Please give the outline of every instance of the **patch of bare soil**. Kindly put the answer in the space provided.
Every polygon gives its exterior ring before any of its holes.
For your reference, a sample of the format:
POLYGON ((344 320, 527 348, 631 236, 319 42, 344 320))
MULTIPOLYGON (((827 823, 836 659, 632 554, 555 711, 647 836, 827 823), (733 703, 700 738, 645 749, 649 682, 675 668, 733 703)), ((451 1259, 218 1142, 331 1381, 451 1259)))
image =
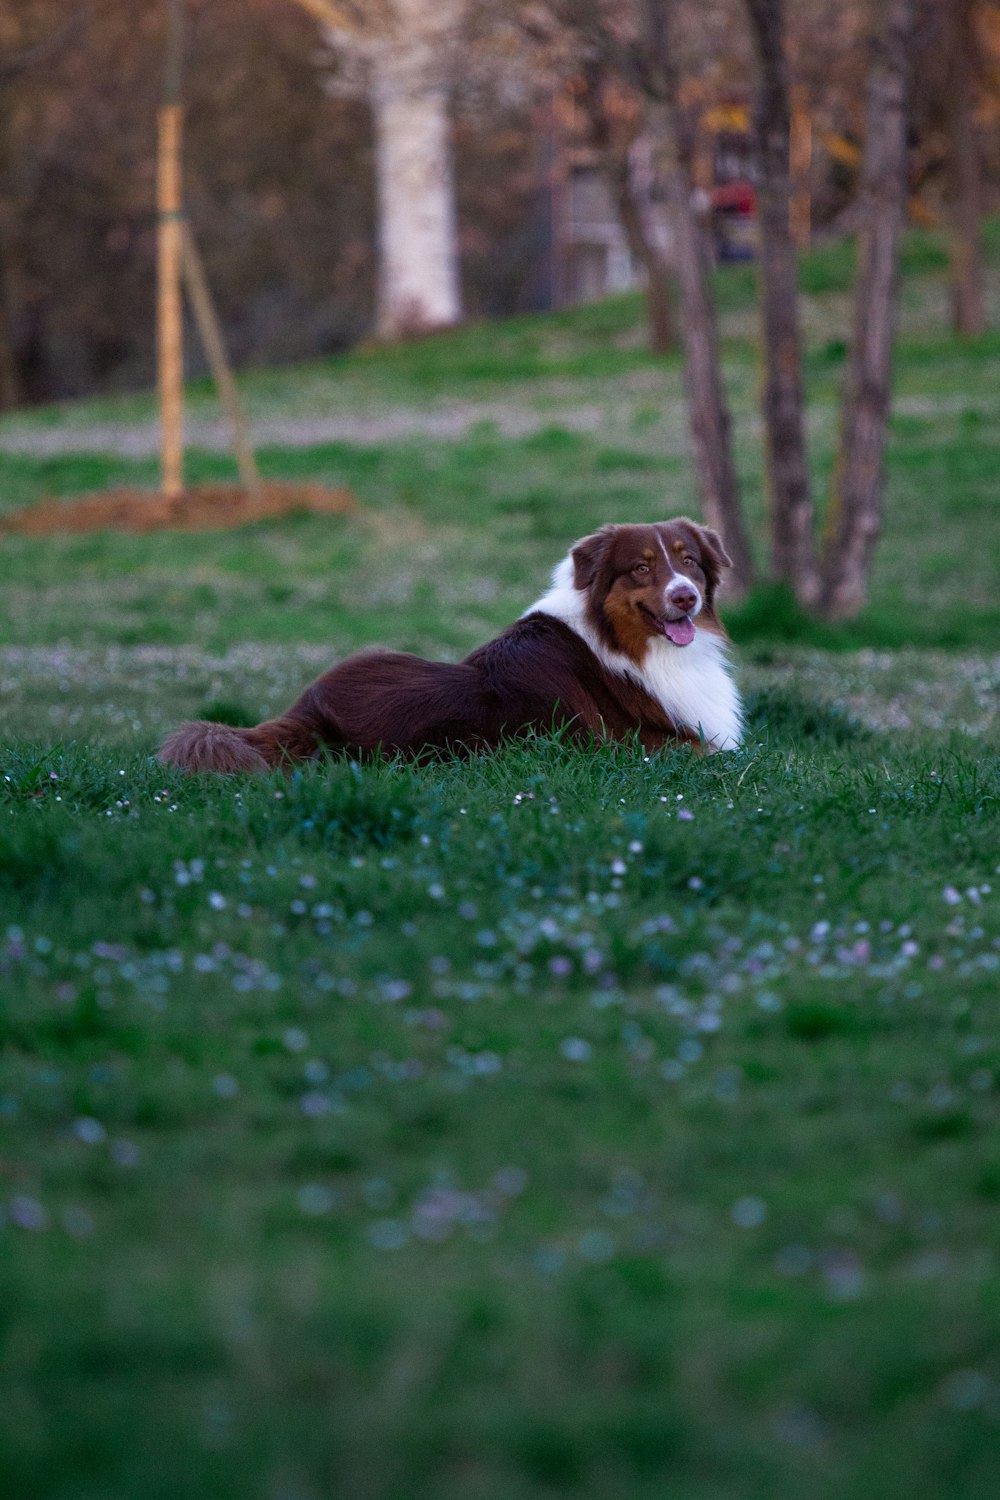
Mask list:
POLYGON ((124 487, 88 495, 76 501, 48 500, 15 511, 0 520, 0 531, 43 536, 61 532, 189 530, 228 529, 255 522, 303 512, 330 515, 349 514, 358 508, 353 492, 310 483, 266 481, 254 492, 235 484, 207 483, 191 487, 171 501, 153 491, 124 487))

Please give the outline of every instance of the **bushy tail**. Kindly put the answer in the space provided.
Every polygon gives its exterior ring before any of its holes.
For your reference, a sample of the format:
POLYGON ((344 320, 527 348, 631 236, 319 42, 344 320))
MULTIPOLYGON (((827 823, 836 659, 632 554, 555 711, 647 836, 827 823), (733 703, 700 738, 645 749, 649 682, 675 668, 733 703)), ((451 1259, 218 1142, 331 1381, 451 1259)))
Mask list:
POLYGON ((246 729, 205 721, 190 721, 181 725, 166 738, 158 753, 157 759, 165 765, 175 765, 190 772, 212 771, 225 774, 270 772, 275 762, 262 753, 267 747, 260 745, 260 728, 246 729))

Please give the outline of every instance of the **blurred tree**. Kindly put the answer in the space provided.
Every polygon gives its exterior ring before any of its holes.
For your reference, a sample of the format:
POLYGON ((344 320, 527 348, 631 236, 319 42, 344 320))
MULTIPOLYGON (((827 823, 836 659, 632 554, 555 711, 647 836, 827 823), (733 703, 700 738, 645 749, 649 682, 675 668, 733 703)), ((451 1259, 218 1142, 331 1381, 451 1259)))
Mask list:
POLYGON ((614 0, 529 0, 526 24, 551 40, 549 56, 564 78, 589 74, 604 85, 611 74, 623 81, 635 92, 653 146, 670 213, 673 263, 679 290, 679 315, 688 416, 700 502, 705 521, 721 533, 733 563, 727 586, 738 597, 752 582, 752 561, 732 449, 730 417, 719 360, 717 320, 708 277, 706 238, 699 220, 692 173, 690 132, 684 128, 676 38, 677 0, 634 0, 626 6, 614 0))
POLYGON ((898 287, 899 245, 904 225, 907 196, 907 100, 913 30, 913 0, 884 0, 872 39, 873 56, 867 90, 867 129, 862 176, 862 225, 859 237, 854 327, 843 396, 840 448, 828 519, 824 560, 822 605, 824 613, 835 618, 855 615, 865 603, 872 553, 880 531, 883 490, 883 457, 890 396, 891 362, 898 287))
POLYGON ((645 120, 618 87, 606 57, 594 51, 581 60, 575 100, 588 122, 588 139, 598 154, 633 262, 642 268, 651 351, 664 354, 673 348, 675 344, 670 262, 651 234, 636 187, 631 153, 645 120))
MULTIPOLYGON (((41 400, 150 383, 153 377, 154 275, 153 160, 165 14, 162 3, 131 8, 113 0, 3 0, 0 4, 0 363, 3 400, 41 400), (35 53, 75 20, 72 42, 35 53)), ((316 24, 291 0, 191 0, 185 143, 185 198, 235 362, 291 360, 328 352, 358 341, 371 327, 377 273, 372 123, 366 104, 337 90, 342 63, 317 41, 316 24)), ((510 313, 532 305, 543 248, 531 113, 521 103, 484 86, 473 98, 461 78, 454 115, 462 204, 460 249, 468 311, 474 315, 510 313)), ((201 370, 198 345, 190 343, 189 374, 201 370)))
POLYGON ((955 331, 964 335, 982 334, 986 325, 982 250, 983 190, 981 164, 975 114, 983 67, 983 56, 977 33, 977 14, 982 8, 977 0, 944 0, 947 31, 948 154, 950 159, 950 193, 952 293, 952 320, 955 331))
POLYGON ((633 149, 648 129, 644 96, 623 73, 616 43, 610 44, 606 27, 593 25, 600 9, 552 0, 547 4, 526 0, 516 11, 520 29, 531 50, 526 66, 536 91, 569 107, 553 113, 567 115, 562 132, 575 139, 583 138, 594 153, 634 264, 642 269, 651 351, 666 353, 675 345, 671 262, 647 220, 648 200, 638 188, 633 149))
POLYGON ((387 339, 456 323, 461 313, 449 98, 462 0, 375 0, 361 7, 348 0, 297 0, 301 6, 322 21, 331 47, 346 61, 339 87, 364 93, 370 103, 375 127, 379 256, 377 332, 387 339))
MULTIPOLYGON (((0 400, 39 399, 148 382, 152 374, 153 185, 152 150, 163 33, 163 4, 130 7, 107 0, 2 0, 0 21, 0 400), (51 43, 75 17, 73 45, 51 43)), ((347 57, 317 43, 317 25, 295 0, 192 0, 185 163, 188 205, 236 362, 294 359, 347 346, 370 328, 378 268, 373 123, 367 104, 344 91, 355 83, 347 57)), ((637 78, 640 0, 462 0, 462 23, 449 32, 446 82, 460 212, 458 239, 465 309, 472 317, 538 306, 546 250, 538 102, 551 99, 591 61, 624 104, 607 147, 609 180, 620 179, 630 109, 638 125, 650 109, 665 117, 637 78), (531 9, 564 41, 539 43, 514 21, 531 9), (580 30, 588 15, 602 21, 597 33, 580 30)), ((789 82, 807 94, 815 144, 809 178, 814 223, 822 233, 857 229, 864 199, 857 191, 865 138, 863 25, 876 0, 798 0, 784 9, 789 82)), ((670 0, 670 41, 680 97, 675 118, 681 162, 703 171, 707 139, 697 122, 710 99, 748 99, 753 53, 746 0, 670 0)), ((957 221, 958 201, 946 196, 958 178, 950 145, 947 28, 957 13, 951 0, 919 0, 911 170, 922 210, 957 221)), ((975 0, 971 13, 977 54, 972 107, 977 164, 994 181, 1000 170, 1000 4, 975 0)), ((337 0, 357 7, 363 23, 372 25, 377 0, 337 0)), ((704 217, 696 212, 694 242, 704 242, 704 217)))
POLYGON ((771 539, 774 577, 791 584, 801 604, 834 617, 855 614, 864 603, 873 548, 881 526, 883 455, 890 397, 891 360, 897 296, 899 248, 907 204, 907 99, 913 47, 914 0, 891 0, 871 6, 866 128, 861 163, 858 257, 853 335, 842 399, 841 441, 822 557, 817 557, 807 461, 795 253, 792 236, 791 113, 788 60, 791 43, 782 0, 744 0, 760 67, 755 122, 759 165, 760 255, 766 372, 764 413, 771 499, 771 539))
MULTIPOLYGON (((872 553, 880 525, 900 242, 907 202, 907 98, 913 46, 914 0, 809 0, 796 8, 796 35, 791 37, 783 0, 742 0, 757 67, 754 133, 756 144, 765 372, 763 406, 770 492, 770 538, 773 577, 791 585, 803 606, 834 617, 855 614, 865 600, 872 553), (862 146, 850 160, 860 162, 859 198, 853 216, 859 231, 854 327, 843 394, 840 450, 822 554, 816 544, 806 445, 796 254, 792 232, 790 52, 808 53, 811 38, 822 38, 831 10, 837 14, 838 81, 849 99, 863 79, 866 107, 862 146), (869 30, 868 48, 857 46, 865 24, 869 30)), ((686 10, 680 0, 633 0, 629 7, 609 0, 547 0, 547 11, 577 44, 567 52, 577 70, 616 70, 644 99, 670 203, 690 426, 703 515, 722 532, 735 563, 734 581, 739 591, 751 581, 751 562, 729 434, 729 417, 719 363, 715 312, 706 272, 704 241, 697 218, 690 141, 682 105, 681 59, 698 53, 677 23, 686 10)), ((721 90, 728 65, 741 66, 739 52, 715 37, 710 60, 721 90)), ((698 17, 707 24, 733 18, 732 8, 704 0, 698 17)))
MULTIPOLYGON (((191 0, 188 130, 185 155, 188 210, 196 226, 231 346, 240 357, 287 358, 345 344, 364 330, 370 303, 370 210, 365 122, 358 107, 328 98, 313 58, 311 26, 283 0, 191 0)), ((154 158, 155 114, 161 79, 164 6, 124 7, 115 0, 93 0, 84 26, 42 66, 20 74, 0 90, 0 235, 11 346, 24 399, 78 394, 104 385, 148 382, 153 374, 154 158)), ((47 34, 77 14, 76 0, 6 0, 0 18, 0 50, 17 51, 5 38, 16 30, 24 42, 47 34)))
MULTIPOLYGON (((16 178, 15 146, 18 98, 15 86, 30 81, 31 75, 41 69, 77 38, 87 16, 86 7, 64 19, 55 7, 41 7, 30 14, 8 11, 0 19, 0 177, 16 178)), ((23 397, 24 392, 16 349, 15 312, 18 296, 18 229, 15 193, 8 197, 0 195, 0 409, 14 407, 23 397)))
POLYGON ((663 166, 674 240, 674 257, 679 286, 685 381, 700 500, 705 521, 721 532, 733 564, 729 587, 738 597, 752 583, 753 567, 731 442, 731 423, 719 359, 717 322, 706 262, 705 239, 696 215, 689 144, 680 116, 680 79, 670 31, 676 0, 640 0, 637 38, 629 53, 632 77, 649 101, 649 123, 663 166))
POLYGON ((792 235, 791 106, 787 58, 788 41, 783 0, 745 0, 759 71, 754 119, 758 164, 759 269, 761 278, 765 377, 763 408, 768 481, 770 494, 772 571, 776 579, 790 584, 800 602, 807 607, 816 605, 821 590, 813 533, 813 512, 806 447, 801 342, 798 309, 798 275, 796 250, 792 235))

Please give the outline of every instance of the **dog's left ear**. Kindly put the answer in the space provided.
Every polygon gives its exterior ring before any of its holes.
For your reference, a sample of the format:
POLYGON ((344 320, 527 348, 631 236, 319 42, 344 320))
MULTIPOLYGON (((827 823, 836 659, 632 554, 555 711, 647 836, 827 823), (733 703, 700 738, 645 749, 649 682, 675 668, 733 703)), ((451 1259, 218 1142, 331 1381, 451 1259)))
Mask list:
POLYGON ((732 567, 732 561, 718 532, 711 528, 696 525, 695 528, 704 551, 715 564, 718 569, 732 567))

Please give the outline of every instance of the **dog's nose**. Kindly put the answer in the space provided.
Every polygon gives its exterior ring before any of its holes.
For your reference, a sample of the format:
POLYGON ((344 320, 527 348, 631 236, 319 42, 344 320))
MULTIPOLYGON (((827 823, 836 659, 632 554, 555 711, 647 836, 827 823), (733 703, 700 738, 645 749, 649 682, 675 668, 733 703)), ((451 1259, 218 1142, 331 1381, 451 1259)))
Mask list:
POLYGON ((669 593, 670 604, 688 614, 694 609, 698 601, 698 596, 692 587, 688 585, 683 585, 671 589, 669 593))

